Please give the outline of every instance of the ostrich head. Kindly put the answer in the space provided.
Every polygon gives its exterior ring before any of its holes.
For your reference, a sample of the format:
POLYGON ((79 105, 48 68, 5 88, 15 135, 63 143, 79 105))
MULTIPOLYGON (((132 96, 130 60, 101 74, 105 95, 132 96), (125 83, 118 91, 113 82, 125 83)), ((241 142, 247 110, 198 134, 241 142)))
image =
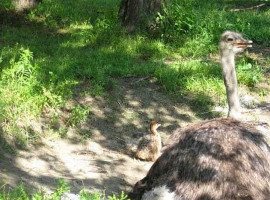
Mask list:
POLYGON ((225 31, 221 36, 220 43, 219 45, 221 53, 224 51, 227 51, 232 53, 235 54, 242 52, 247 48, 250 47, 252 47, 252 42, 251 40, 247 40, 243 38, 242 34, 231 31, 225 31))

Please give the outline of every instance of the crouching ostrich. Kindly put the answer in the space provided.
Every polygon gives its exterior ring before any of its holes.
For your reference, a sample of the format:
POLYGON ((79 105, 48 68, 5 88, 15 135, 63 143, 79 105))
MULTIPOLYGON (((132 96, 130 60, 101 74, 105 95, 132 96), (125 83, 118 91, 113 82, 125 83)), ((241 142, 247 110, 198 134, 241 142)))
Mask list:
POLYGON ((162 146, 161 136, 157 130, 160 126, 160 125, 162 125, 155 121, 150 122, 150 134, 145 135, 142 137, 137 141, 133 139, 134 140, 129 140, 125 141, 126 143, 127 148, 133 155, 134 153, 135 158, 145 161, 150 161, 154 162, 159 156, 161 152, 162 146))
POLYGON ((178 129, 172 134, 166 147, 162 154, 152 166, 145 178, 136 183, 132 192, 130 195, 131 199, 156 200, 266 200, 270 199, 270 148, 267 143, 265 133, 262 133, 251 125, 234 119, 239 117, 241 113, 237 93, 237 85, 234 64, 234 55, 239 52, 250 46, 250 41, 244 39, 240 34, 231 31, 227 31, 221 35, 220 45, 224 82, 226 86, 229 108, 229 118, 219 118, 193 124, 183 128, 178 129))
POLYGON ((159 155, 162 147, 161 137, 157 130, 157 129, 161 124, 155 121, 152 121, 150 124, 150 130, 151 134, 149 135, 147 135, 140 140, 135 156, 137 158, 142 160, 151 161, 155 161, 159 155))

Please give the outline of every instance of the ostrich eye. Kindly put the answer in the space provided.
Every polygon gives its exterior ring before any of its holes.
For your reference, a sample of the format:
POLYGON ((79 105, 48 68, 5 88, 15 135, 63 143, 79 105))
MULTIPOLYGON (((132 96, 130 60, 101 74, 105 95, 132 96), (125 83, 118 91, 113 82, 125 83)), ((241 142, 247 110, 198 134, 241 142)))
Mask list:
POLYGON ((231 41, 230 42, 234 40, 233 38, 227 38, 227 41, 231 41))

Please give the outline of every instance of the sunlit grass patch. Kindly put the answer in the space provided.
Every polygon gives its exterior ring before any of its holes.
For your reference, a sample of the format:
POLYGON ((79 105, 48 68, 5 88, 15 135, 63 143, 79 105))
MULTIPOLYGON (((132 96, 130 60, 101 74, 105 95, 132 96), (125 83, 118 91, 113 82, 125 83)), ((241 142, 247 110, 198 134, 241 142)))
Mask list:
POLYGON ((212 63, 196 61, 180 61, 179 63, 169 66, 163 66, 156 70, 156 76, 159 80, 164 86, 166 90, 184 95, 193 94, 197 94, 202 93, 206 94, 206 98, 208 98, 224 96, 224 84, 222 79, 221 70, 220 66, 212 63))
POLYGON ((263 70, 261 66, 259 66, 255 61, 254 63, 251 59, 251 62, 246 61, 245 57, 244 59, 243 57, 237 66, 237 74, 239 83, 242 84, 246 85, 249 87, 253 87, 262 79, 263 75, 263 70))

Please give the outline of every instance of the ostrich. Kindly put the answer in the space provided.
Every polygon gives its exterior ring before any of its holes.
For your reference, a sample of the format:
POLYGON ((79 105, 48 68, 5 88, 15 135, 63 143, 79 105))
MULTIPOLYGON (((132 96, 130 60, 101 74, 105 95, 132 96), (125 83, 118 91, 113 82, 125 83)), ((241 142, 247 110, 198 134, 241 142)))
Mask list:
POLYGON ((270 147, 268 146, 265 133, 258 131, 253 125, 236 120, 241 116, 239 101, 237 95, 237 86, 234 65, 234 55, 239 52, 250 46, 251 41, 246 40, 239 34, 231 31, 227 31, 222 34, 220 42, 221 59, 222 61, 224 82, 226 86, 229 108, 229 118, 218 118, 202 122, 191 124, 186 127, 177 129, 171 136, 167 145, 161 155, 152 166, 146 176, 146 177, 136 183, 130 196, 134 200, 140 199, 145 200, 266 200, 270 198, 270 147))
POLYGON ((140 140, 135 156, 137 158, 143 160, 151 161, 155 161, 159 155, 162 147, 160 134, 157 132, 157 128, 161 125, 158 122, 154 121, 153 120, 150 124, 150 129, 151 135, 148 135, 140 140))
POLYGON ((237 78, 235 68, 235 55, 240 52, 241 52, 248 47, 251 47, 252 41, 244 39, 242 35, 238 33, 230 31, 226 31, 222 34, 221 39, 219 44, 221 59, 222 69, 222 73, 226 89, 227 99, 229 107, 228 116, 229 117, 239 120, 241 120, 241 110, 237 89, 237 78))

